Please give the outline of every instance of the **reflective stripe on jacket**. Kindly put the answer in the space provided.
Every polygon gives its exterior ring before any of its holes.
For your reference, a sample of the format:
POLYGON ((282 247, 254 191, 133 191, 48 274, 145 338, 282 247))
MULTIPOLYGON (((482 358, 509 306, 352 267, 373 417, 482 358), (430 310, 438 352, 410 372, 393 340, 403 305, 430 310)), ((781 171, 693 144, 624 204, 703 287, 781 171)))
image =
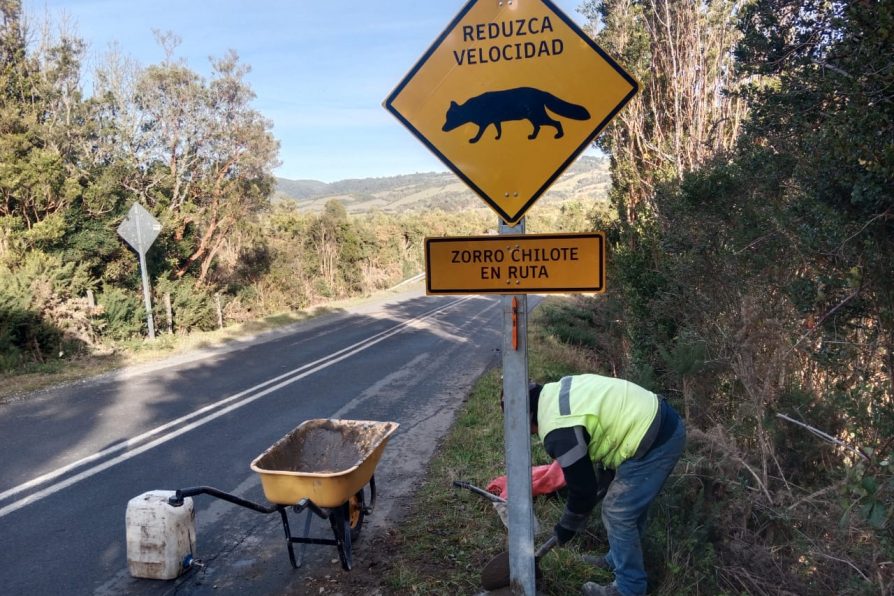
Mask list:
POLYGON ((616 469, 620 464, 634 456, 658 413, 659 400, 655 394, 625 380, 589 374, 565 377, 558 382, 545 384, 540 394, 537 415, 539 435, 542 441, 551 430, 582 426, 589 432, 588 454, 592 462, 602 462, 605 467, 616 469))

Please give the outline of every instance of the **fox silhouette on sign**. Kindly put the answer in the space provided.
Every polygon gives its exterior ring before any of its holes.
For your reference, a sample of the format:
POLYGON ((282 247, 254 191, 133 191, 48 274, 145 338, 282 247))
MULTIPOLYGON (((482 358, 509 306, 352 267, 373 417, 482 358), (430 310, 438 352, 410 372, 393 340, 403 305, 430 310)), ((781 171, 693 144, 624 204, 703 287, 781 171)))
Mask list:
POLYGON ((556 129, 555 139, 565 136, 561 122, 550 117, 547 110, 565 118, 577 120, 588 120, 591 116, 585 107, 568 102, 546 91, 529 87, 522 87, 512 89, 486 92, 471 98, 462 104, 452 101, 446 113, 446 121, 442 129, 445 133, 451 131, 464 124, 473 123, 479 127, 474 137, 468 141, 476 144, 490 124, 494 125, 497 133, 495 139, 499 140, 502 135, 502 122, 528 120, 533 127, 533 131, 527 138, 531 140, 536 139, 542 126, 550 126, 556 129))

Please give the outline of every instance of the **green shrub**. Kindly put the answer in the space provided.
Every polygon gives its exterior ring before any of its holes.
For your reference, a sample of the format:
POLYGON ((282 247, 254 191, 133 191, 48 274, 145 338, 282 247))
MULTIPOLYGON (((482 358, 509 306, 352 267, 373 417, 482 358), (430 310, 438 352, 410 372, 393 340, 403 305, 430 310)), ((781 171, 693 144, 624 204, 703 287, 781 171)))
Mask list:
POLYGON ((89 280, 80 267, 73 263, 63 264, 58 257, 32 250, 21 261, 0 267, 0 369, 9 370, 30 361, 42 363, 49 358, 55 358, 66 352, 79 351, 83 344, 92 341, 93 332, 87 303, 72 296, 73 292, 89 286, 89 280))
POLYGON ((5 372, 12 370, 29 360, 43 361, 44 355, 53 354, 61 341, 61 331, 42 319, 39 314, 29 310, 16 308, 13 304, 14 297, 0 289, 0 371, 5 372))
POLYGON ((154 306, 156 325, 166 319, 165 308, 162 298, 166 292, 170 294, 174 328, 178 334, 188 333, 194 330, 207 331, 217 327, 217 315, 214 295, 210 290, 202 286, 197 286, 194 278, 188 276, 177 280, 160 279, 156 284, 155 291, 156 298, 154 306))
POLYGON ((133 293, 113 286, 106 286, 96 300, 102 309, 99 316, 101 323, 100 328, 101 334, 105 337, 116 340, 123 340, 132 338, 142 333, 144 328, 145 310, 139 297, 133 293))

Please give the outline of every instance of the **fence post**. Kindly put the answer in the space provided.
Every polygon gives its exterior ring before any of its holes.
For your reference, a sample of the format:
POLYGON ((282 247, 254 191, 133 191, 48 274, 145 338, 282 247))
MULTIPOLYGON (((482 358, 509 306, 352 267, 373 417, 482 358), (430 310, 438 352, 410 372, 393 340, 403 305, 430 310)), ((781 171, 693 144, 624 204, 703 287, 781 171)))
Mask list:
POLYGON ((223 329, 223 317, 220 293, 216 293, 215 296, 216 305, 217 309, 218 323, 220 329, 223 329))
POLYGON ((170 334, 173 334, 173 316, 171 300, 170 293, 166 292, 164 295, 164 301, 165 305, 168 328, 170 334))

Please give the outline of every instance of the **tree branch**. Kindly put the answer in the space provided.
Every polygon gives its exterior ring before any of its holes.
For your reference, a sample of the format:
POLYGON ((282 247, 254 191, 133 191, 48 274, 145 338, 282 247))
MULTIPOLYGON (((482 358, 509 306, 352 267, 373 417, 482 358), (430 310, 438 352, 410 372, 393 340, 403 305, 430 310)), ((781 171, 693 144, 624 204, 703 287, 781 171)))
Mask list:
POLYGON ((836 73, 851 79, 855 78, 851 74, 838 67, 821 60, 813 58, 811 61, 816 64, 822 67, 830 70, 836 73))
POLYGON ((865 461, 869 461, 870 459, 860 448, 855 447, 820 430, 810 426, 804 423, 791 418, 781 413, 776 413, 777 417, 797 425, 808 430, 810 432, 819 437, 827 442, 843 447, 861 456, 865 461))
POLYGON ((816 322, 813 328, 804 333, 795 343, 789 352, 794 351, 801 342, 819 328, 825 320, 848 302, 860 294, 860 288, 857 288, 840 303, 825 313, 816 322))

